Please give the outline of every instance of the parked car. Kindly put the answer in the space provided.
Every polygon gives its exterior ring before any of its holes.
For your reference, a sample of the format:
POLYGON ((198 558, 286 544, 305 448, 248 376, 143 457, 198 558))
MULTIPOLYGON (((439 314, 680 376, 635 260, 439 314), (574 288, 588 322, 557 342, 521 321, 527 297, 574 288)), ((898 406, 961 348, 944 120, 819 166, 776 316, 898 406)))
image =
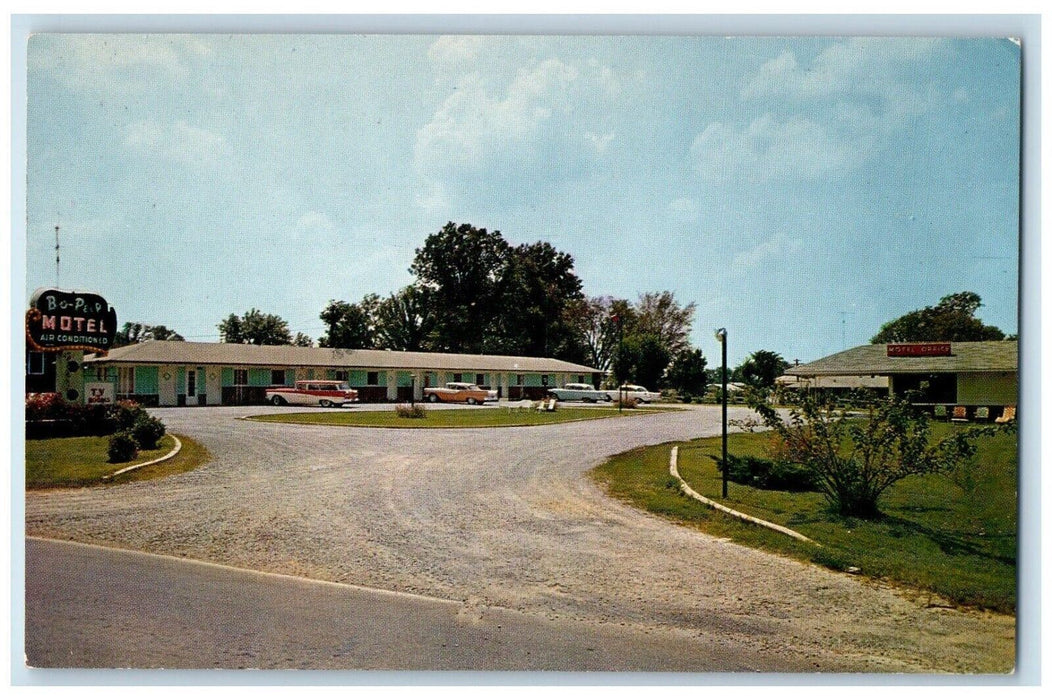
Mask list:
POLYGON ((344 382, 327 380, 297 380, 294 387, 277 386, 267 388, 265 392, 266 401, 276 406, 285 405, 318 405, 324 407, 341 406, 358 400, 358 393, 344 382))
POLYGON ((611 394, 614 398, 621 397, 626 401, 633 399, 639 402, 648 403, 659 400, 661 397, 659 392, 651 392, 644 387, 639 385, 626 385, 621 386, 619 390, 610 390, 611 394))
POLYGON ((549 395, 554 397, 561 401, 580 401, 594 403, 598 401, 611 401, 611 393, 606 390, 596 390, 593 385, 589 384, 573 383, 569 383, 562 387, 549 390, 549 395))
POLYGON ((424 398, 431 403, 444 402, 455 402, 466 403, 470 405, 480 405, 488 401, 497 401, 497 391, 482 389, 476 384, 461 382, 451 382, 442 387, 424 387, 423 392, 424 398))

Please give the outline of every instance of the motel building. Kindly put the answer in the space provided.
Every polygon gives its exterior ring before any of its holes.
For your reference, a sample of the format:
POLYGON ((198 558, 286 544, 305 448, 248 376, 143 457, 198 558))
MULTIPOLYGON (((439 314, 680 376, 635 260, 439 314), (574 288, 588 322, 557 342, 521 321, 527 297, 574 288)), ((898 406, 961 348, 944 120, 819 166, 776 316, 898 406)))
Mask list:
POLYGON ((146 406, 186 406, 262 404, 267 386, 293 386, 297 380, 325 379, 346 381, 363 402, 388 402, 421 400, 423 388, 458 381, 474 383, 484 388, 497 390, 501 399, 542 399, 550 388, 570 382, 596 383, 602 375, 598 369, 554 359, 510 356, 326 348, 151 340, 83 357, 84 389, 95 395, 107 395, 116 400, 130 399, 146 406))
POLYGON ((1019 392, 1018 341, 903 343, 863 345, 805 364, 789 368, 782 385, 816 389, 861 388, 886 389, 887 394, 898 395, 913 392, 915 405, 929 406, 938 414, 955 408, 967 417, 993 420, 1002 416, 1007 407, 1017 407, 1019 392))

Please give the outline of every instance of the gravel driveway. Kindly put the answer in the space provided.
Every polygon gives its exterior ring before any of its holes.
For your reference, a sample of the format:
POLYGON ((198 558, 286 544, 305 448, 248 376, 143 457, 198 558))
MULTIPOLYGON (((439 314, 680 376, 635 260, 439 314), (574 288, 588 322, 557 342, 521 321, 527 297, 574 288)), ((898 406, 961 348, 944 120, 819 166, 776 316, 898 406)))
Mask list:
MULTIPOLYGON (((152 410, 172 431, 189 435, 207 446, 216 460, 195 471, 160 480, 110 487, 27 493, 26 533, 184 556, 243 567, 447 598, 471 607, 497 606, 531 614, 647 629, 679 630, 692 637, 713 637, 768 654, 793 669, 806 659, 818 670, 945 672, 1009 672, 1014 664, 1015 618, 927 605, 930 598, 746 548, 642 513, 606 497, 584 473, 608 456, 641 445, 719 434, 719 408, 699 405, 686 411, 526 428, 421 430, 316 427, 240 421, 239 416, 289 409, 230 407, 152 410)), ((745 415, 745 409, 731 408, 731 419, 745 415)))

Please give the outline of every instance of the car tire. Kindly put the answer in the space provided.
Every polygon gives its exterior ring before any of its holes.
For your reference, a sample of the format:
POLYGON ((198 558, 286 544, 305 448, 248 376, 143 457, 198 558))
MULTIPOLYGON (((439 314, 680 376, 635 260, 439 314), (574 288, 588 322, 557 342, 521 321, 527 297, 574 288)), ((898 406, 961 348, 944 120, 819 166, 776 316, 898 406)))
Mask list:
POLYGON ((473 406, 477 405, 477 400, 473 397, 468 397, 466 401, 467 404, 473 406))
POLYGON ((332 407, 332 402, 328 400, 320 400, 319 404, 320 404, 321 407, 326 408, 332 407))
POLYGON ((286 401, 280 396, 276 395, 272 397, 271 402, 274 406, 281 406, 286 405, 286 401))
POLYGON ((607 402, 612 402, 612 399, 610 395, 609 394, 605 394, 603 400, 607 402))
POLYGON ((428 401, 431 403, 437 403, 439 399, 437 395, 433 393, 428 395, 428 401))

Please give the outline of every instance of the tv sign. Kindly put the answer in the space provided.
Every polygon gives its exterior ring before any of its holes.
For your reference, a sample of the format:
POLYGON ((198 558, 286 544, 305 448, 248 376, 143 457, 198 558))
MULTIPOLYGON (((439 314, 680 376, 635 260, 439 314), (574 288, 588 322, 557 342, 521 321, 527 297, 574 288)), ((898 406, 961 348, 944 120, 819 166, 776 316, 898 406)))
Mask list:
POLYGON ((45 288, 36 290, 30 300, 30 308, 26 313, 26 336, 30 349, 40 352, 59 352, 65 350, 81 350, 93 352, 106 352, 112 347, 117 325, 116 312, 99 294, 45 288))
POLYGON ((951 356, 951 343, 907 343, 905 344, 887 344, 887 357, 932 357, 951 356))

